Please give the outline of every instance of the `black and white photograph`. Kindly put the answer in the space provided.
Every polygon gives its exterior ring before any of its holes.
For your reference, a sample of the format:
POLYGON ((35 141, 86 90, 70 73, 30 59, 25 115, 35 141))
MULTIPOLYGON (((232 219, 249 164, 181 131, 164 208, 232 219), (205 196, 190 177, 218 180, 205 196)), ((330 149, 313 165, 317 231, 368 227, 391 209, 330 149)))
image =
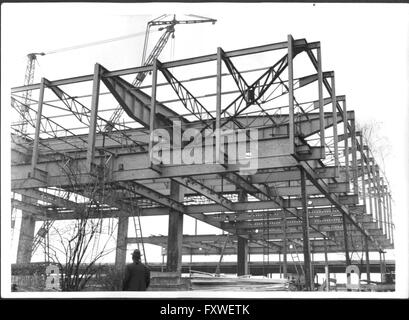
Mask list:
MULTIPOLYGON (((326 298, 408 298, 408 243, 409 5, 397 3, 189 3, 185 2, 143 3, 1 3, 1 298, 87 298, 141 299, 164 298, 190 299, 223 298, 257 299, 326 298)), ((170 302, 157 311, 158 315, 205 316, 211 314, 249 314, 246 305, 204 305, 198 309, 179 309, 170 302)))

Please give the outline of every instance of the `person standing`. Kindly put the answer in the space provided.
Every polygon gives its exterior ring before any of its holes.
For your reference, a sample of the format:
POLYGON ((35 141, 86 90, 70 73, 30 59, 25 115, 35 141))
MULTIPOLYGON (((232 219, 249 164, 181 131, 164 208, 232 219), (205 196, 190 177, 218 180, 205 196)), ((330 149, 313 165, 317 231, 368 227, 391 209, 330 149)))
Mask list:
POLYGON ((141 254, 139 249, 135 249, 132 254, 133 263, 127 265, 125 269, 125 273, 123 281, 123 291, 146 291, 149 286, 150 282, 150 270, 146 265, 141 262, 141 254))

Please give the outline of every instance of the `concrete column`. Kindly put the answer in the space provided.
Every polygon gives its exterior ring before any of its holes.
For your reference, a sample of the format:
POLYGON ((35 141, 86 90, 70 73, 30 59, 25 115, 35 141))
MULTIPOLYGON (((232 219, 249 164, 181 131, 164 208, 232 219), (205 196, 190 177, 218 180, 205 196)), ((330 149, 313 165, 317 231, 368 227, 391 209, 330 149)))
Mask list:
POLYGON ((366 266, 367 280, 369 281, 371 280, 370 275, 370 262, 368 246, 368 239, 369 238, 365 237, 365 250, 366 266))
POLYGON ((240 237, 238 237, 238 242, 237 247, 238 245, 237 262, 237 272, 238 276, 244 275, 248 274, 248 240, 240 237))
POLYGON ((324 238, 324 249, 325 267, 325 274, 326 288, 325 286, 326 291, 329 291, 330 287, 329 274, 328 255, 327 250, 327 238, 324 238))
POLYGON ((348 267, 351 263, 349 252, 348 239, 347 221, 347 218, 343 213, 342 217, 343 227, 344 244, 345 252, 346 264, 348 267))
POLYGON ((284 210, 283 215, 283 246, 282 250, 283 256, 283 274, 284 278, 287 278, 288 274, 287 276, 287 247, 288 245, 286 232, 287 228, 287 224, 286 213, 284 210))
POLYGON ((123 270, 125 266, 126 262, 127 244, 126 238, 127 238, 128 233, 129 217, 127 216, 125 217, 118 217, 117 243, 116 245, 115 268, 118 270, 123 270))
MULTIPOLYGON (((35 220, 30 213, 26 212, 27 211, 22 211, 22 218, 20 230, 18 247, 16 263, 30 263, 31 260, 33 243, 35 231, 35 220)), ((32 203, 33 201, 32 199, 26 196, 22 196, 22 202, 32 203)))
MULTIPOLYGON (((249 253, 248 246, 248 240, 240 237, 238 237, 237 250, 237 272, 238 276, 245 275, 249 273, 248 264, 248 257, 249 253)), ((243 192, 245 191, 240 190, 238 194, 238 200, 239 202, 243 202, 247 201, 248 198, 247 193, 243 192)))
MULTIPOLYGON (((183 213, 176 211, 171 209, 169 213, 168 239, 167 250, 167 272, 181 272, 182 264, 182 252, 183 230, 183 213)), ((182 202, 183 198, 183 193, 179 184, 172 180, 170 184, 170 197, 178 202, 182 202)))

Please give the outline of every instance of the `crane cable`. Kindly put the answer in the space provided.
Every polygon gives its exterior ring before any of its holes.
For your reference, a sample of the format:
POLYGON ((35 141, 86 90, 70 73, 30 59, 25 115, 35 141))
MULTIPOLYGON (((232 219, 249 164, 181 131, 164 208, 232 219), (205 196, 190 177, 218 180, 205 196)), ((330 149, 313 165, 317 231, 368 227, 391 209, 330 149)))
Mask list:
MULTIPOLYGON (((58 53, 66 51, 74 50, 92 46, 104 44, 112 42, 126 39, 143 35, 145 35, 145 31, 141 31, 143 32, 134 33, 118 37, 97 41, 92 42, 73 46, 69 47, 66 47, 58 49, 45 52, 46 55, 58 53)), ((154 30, 150 32, 156 32, 160 30, 158 30, 154 30)))

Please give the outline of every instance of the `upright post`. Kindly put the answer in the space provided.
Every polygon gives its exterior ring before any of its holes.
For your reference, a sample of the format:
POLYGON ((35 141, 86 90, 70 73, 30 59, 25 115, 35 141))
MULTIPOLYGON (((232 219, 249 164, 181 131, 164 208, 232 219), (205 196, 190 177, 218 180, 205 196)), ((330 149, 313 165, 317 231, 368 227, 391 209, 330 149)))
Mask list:
POLYGON ((286 232, 287 230, 287 225, 286 212, 287 211, 283 210, 283 251, 283 272, 284 278, 287 278, 287 245, 288 247, 287 238, 286 232))
POLYGON ((325 135, 324 114, 324 110, 323 89, 323 80, 322 65, 321 50, 320 46, 318 48, 317 46, 317 51, 318 73, 318 83, 319 105, 319 111, 320 117, 319 115, 320 131, 320 144, 322 149, 322 153, 321 156, 325 158, 325 135))
POLYGON ((346 181, 348 182, 347 186, 348 186, 347 192, 348 191, 350 190, 350 186, 349 181, 350 181, 349 176, 350 176, 349 172, 349 144, 348 121, 347 112, 346 101, 345 99, 341 102, 343 102, 343 116, 344 121, 343 123, 344 127, 343 129, 344 133, 344 137, 345 157, 345 167, 346 181))
POLYGON ((223 159, 221 153, 221 145, 220 147, 221 139, 221 134, 220 130, 221 126, 221 104, 222 76, 222 50, 219 46, 217 49, 217 58, 216 91, 216 117, 215 130, 216 138, 215 136, 216 142, 216 163, 220 163, 223 159))
POLYGON ((149 151, 151 154, 151 152, 153 145, 153 140, 152 135, 154 131, 156 128, 156 106, 157 84, 157 79, 158 61, 156 58, 153 62, 152 69, 152 86, 151 91, 150 112, 150 120, 149 127, 151 139, 150 137, 149 142, 149 151))
MULTIPOLYGON (((237 272, 238 276, 245 275, 249 273, 248 267, 249 255, 248 240, 244 238, 240 237, 238 237, 237 250, 237 272)), ((240 190, 238 194, 239 202, 242 202, 247 201, 248 195, 247 197, 247 193, 242 190, 240 190)))
POLYGON ((337 103, 335 87, 335 74, 333 74, 331 78, 332 98, 332 103, 333 123, 333 135, 334 151, 335 171, 335 176, 338 177, 339 173, 339 163, 338 144, 338 127, 337 129, 338 124, 337 117, 338 119, 337 112, 337 103))
MULTIPOLYGON (((22 217, 19 238, 17 253, 17 258, 16 260, 17 264, 25 264, 30 263, 32 254, 33 243, 35 231, 35 219, 31 213, 24 210, 22 210, 22 217)), ((34 199, 23 195, 22 197, 22 201, 28 203, 34 203, 34 199)))
POLYGON ((44 98, 44 93, 46 80, 47 79, 43 78, 41 80, 39 96, 37 114, 36 121, 36 125, 35 132, 33 149, 31 167, 31 171, 34 177, 34 172, 37 165, 38 160, 39 138, 40 133, 41 129, 41 121, 43 104, 44 98))
POLYGON ((312 278, 312 274, 310 253, 309 230, 308 208, 307 205, 306 181, 304 169, 300 168, 301 178, 301 185, 302 207, 302 219, 303 241, 304 267, 305 273, 305 283, 307 291, 311 291, 313 287, 312 284, 313 279, 312 278))
POLYGON ((349 252, 348 239, 347 221, 347 217, 344 215, 342 216, 343 226, 344 243, 346 260, 346 264, 348 267, 351 263, 349 252))
POLYGON ((390 218, 391 235, 391 237, 392 245, 394 242, 394 228, 393 219, 392 210, 391 195, 392 194, 388 193, 389 210, 390 218))
POLYGON ((125 265, 126 263, 127 241, 128 230, 129 218, 128 216, 119 216, 118 219, 117 242, 116 246, 115 267, 116 269, 121 271, 124 270, 125 265))
POLYGON ((352 132, 351 133, 352 153, 353 179, 353 190, 354 194, 358 194, 358 188, 357 161, 357 148, 355 120, 351 118, 351 128, 352 132))
POLYGON ((95 145, 97 122, 98 107, 99 99, 100 77, 101 70, 100 66, 97 62, 94 67, 93 84, 91 106, 91 111, 89 131, 88 138, 87 157, 86 162, 88 172, 91 172, 94 159, 95 149, 95 145))
MULTIPOLYGON (((170 209, 169 212, 168 236, 167 251, 167 272, 176 272, 180 273, 182 268, 182 252, 183 230, 183 213, 172 209, 170 209)), ((170 197, 178 202, 182 202, 184 194, 179 184, 175 181, 171 180, 170 185, 170 197)))
POLYGON ((369 252, 368 243, 368 239, 365 235, 365 247, 366 263, 366 269, 368 284, 371 279, 370 278, 370 267, 369 252))
POLYGON ((328 257, 327 252, 327 238, 324 238, 324 249, 325 267, 325 274, 326 284, 326 288, 325 288, 327 292, 328 292, 330 288, 329 273, 328 257))
POLYGON ((295 151, 295 134, 294 129, 295 131, 294 116, 294 99, 293 66, 293 60, 294 54, 293 37, 290 35, 288 35, 288 76, 289 98, 289 134, 290 148, 289 153, 294 155, 295 151))
POLYGON ((383 217, 384 227, 387 238, 389 238, 388 219, 386 204, 385 197, 385 189, 384 180, 382 176, 380 179, 380 190, 382 198, 381 201, 382 201, 383 217))
POLYGON ((373 210, 372 200, 372 196, 371 183, 372 179, 371 174, 372 174, 369 157, 369 149, 367 149, 366 158, 366 165, 368 173, 368 197, 370 209, 370 213, 372 218, 375 218, 373 210))
POLYGON ((365 178, 365 165, 364 161, 363 142, 363 137, 361 132, 360 139, 360 157, 361 163, 360 161, 361 175, 361 183, 362 191, 363 203, 366 207, 366 197, 365 178))
POLYGON ((381 193, 379 169, 376 165, 375 173, 376 171, 376 191, 378 210, 378 216, 379 222, 383 232, 384 232, 384 227, 383 214, 381 198, 381 193))
POLYGON ((389 238, 390 239, 392 238, 391 233, 391 223, 390 210, 388 196, 389 198, 389 193, 387 185, 385 185, 384 194, 385 192, 385 201, 386 207, 387 219, 387 223, 389 238))

